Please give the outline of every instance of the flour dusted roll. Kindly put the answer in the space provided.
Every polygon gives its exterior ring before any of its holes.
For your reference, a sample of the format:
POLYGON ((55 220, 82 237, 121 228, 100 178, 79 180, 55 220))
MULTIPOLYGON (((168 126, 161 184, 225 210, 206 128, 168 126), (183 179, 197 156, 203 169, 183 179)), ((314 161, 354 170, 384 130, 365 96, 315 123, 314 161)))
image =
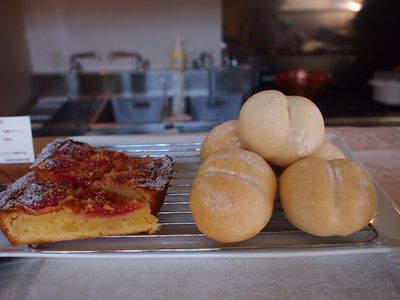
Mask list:
POLYGON ((295 162, 286 169, 281 176, 279 189, 281 202, 286 216, 293 225, 306 232, 318 236, 346 236, 358 231, 368 224, 377 209, 376 193, 372 182, 368 175, 355 163, 347 159, 327 160, 315 157, 309 157, 295 162))
POLYGON ((206 158, 213 153, 223 150, 240 148, 240 143, 238 135, 238 120, 231 120, 223 123, 215 127, 210 131, 205 140, 202 147, 200 155, 201 161, 205 161, 206 158))
POLYGON ((248 99, 241 109, 239 120, 239 136, 242 147, 260 154, 264 159, 278 166, 284 167, 297 160, 311 155, 322 145, 324 138, 324 124, 322 116, 319 110, 315 104, 306 98, 298 96, 286 96, 279 91, 271 90, 260 92, 248 99))
POLYGON ((343 152, 335 145, 327 139, 325 139, 322 145, 317 151, 312 154, 312 156, 317 157, 323 158, 328 160, 339 159, 344 159, 346 158, 343 152))
POLYGON ((271 167, 256 153, 241 149, 236 149, 232 150, 219 152, 212 155, 202 164, 197 175, 202 175, 203 173, 218 172, 240 177, 243 179, 254 183, 270 197, 275 196, 276 189, 270 184, 266 184, 275 180, 275 176, 271 167))
POLYGON ((254 236, 263 229, 271 217, 277 188, 275 175, 270 167, 260 156, 255 153, 241 149, 213 153, 201 166, 193 185, 190 200, 190 208, 195 222, 199 230, 212 239, 227 243, 243 241, 254 236))

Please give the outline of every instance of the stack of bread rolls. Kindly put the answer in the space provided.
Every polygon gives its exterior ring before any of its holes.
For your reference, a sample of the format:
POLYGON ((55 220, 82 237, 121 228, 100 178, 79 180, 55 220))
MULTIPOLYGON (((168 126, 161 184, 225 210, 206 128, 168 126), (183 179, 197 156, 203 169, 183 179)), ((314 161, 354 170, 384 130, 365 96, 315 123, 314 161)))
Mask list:
POLYGON ((362 168, 346 158, 340 149, 326 139, 323 118, 318 108, 312 101, 300 96, 286 96, 278 91, 270 90, 255 94, 246 101, 241 110, 239 119, 226 122, 214 128, 205 139, 201 151, 201 166, 193 186, 190 201, 190 205, 195 222, 201 232, 210 238, 222 242, 235 242, 244 240, 253 236, 263 229, 271 217, 276 189, 276 179, 271 167, 280 174, 279 189, 280 197, 285 215, 291 223, 303 231, 318 236, 347 236, 366 226, 373 216, 377 207, 376 193, 372 181, 362 168))

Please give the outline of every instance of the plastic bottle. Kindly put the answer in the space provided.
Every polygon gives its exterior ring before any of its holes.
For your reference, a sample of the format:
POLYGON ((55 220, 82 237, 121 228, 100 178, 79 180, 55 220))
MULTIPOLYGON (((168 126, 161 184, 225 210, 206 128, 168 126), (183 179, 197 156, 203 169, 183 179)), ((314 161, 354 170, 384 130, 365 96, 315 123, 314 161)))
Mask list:
POLYGON ((183 48, 183 43, 182 39, 176 37, 175 41, 175 45, 170 55, 171 64, 171 68, 176 71, 181 72, 183 72, 185 68, 186 60, 186 55, 183 48))

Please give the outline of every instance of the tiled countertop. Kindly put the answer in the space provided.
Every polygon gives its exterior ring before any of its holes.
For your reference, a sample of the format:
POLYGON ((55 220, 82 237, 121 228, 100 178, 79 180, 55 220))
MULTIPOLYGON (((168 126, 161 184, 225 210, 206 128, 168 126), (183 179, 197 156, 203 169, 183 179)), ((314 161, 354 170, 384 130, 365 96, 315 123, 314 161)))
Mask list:
POLYGON ((333 127, 327 129, 327 132, 335 134, 349 146, 360 160, 364 163, 370 173, 396 203, 400 205, 400 127, 333 127))

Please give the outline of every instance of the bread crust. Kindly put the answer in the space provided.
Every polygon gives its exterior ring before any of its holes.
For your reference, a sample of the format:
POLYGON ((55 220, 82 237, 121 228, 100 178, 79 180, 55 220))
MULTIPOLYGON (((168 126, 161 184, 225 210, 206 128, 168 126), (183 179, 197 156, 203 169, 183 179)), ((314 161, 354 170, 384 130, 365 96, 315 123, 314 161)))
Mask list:
POLYGON ((190 200, 190 207, 195 222, 200 231, 210 238, 225 243, 231 243, 245 240, 254 236, 262 230, 268 222, 272 214, 277 186, 275 176, 271 168, 258 154, 241 149, 222 151, 210 155, 200 168, 193 185, 190 200))
POLYGON ((347 236, 361 229, 369 223, 377 208, 377 198, 373 183, 367 173, 355 163, 347 159, 327 160, 315 157, 308 157, 294 163, 285 170, 280 177, 279 192, 284 212, 289 221, 302 230, 315 236, 347 236))
POLYGON ((324 142, 323 143, 319 149, 315 152, 314 152, 312 156, 317 157, 318 157, 329 160, 338 159, 344 159, 346 158, 343 152, 335 145, 327 139, 325 138, 324 142))
POLYGON ((278 91, 270 90, 257 93, 248 99, 243 106, 240 112, 239 121, 239 136, 242 147, 245 149, 256 152, 269 162, 280 167, 285 167, 297 160, 311 155, 323 144, 325 130, 323 118, 317 106, 309 100, 303 97, 297 96, 286 96, 278 91))
POLYGON ((208 134, 203 142, 200 154, 201 161, 204 162, 207 158, 207 157, 216 152, 224 150, 237 149, 241 147, 239 138, 238 133, 238 120, 230 120, 223 123, 219 125, 214 127, 208 134))

